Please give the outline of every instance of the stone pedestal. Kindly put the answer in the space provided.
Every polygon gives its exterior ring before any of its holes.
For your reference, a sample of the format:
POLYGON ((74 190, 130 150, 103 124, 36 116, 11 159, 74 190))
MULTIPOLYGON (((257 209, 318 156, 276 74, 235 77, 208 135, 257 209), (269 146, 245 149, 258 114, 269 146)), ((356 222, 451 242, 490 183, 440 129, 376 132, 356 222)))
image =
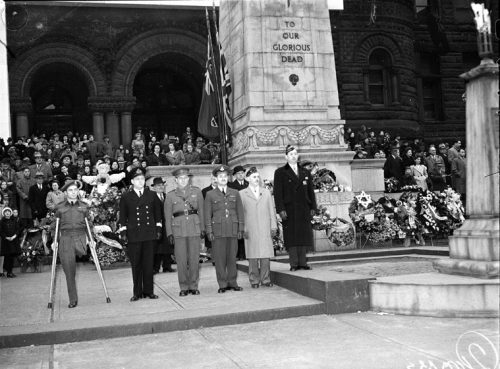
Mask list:
POLYGON ((351 164, 352 180, 352 191, 356 193, 363 191, 370 194, 374 198, 381 198, 384 194, 384 178, 383 167, 386 159, 360 159, 358 160, 353 160, 351 164))
POLYGON ((220 34, 233 86, 231 101, 233 120, 232 132, 234 147, 229 156, 230 165, 260 165, 263 178, 271 178, 276 167, 284 164, 284 152, 286 145, 291 144, 297 146, 301 158, 321 162, 345 179, 343 185, 351 186, 350 160, 353 155, 344 153, 347 147, 343 140, 344 121, 340 119, 338 93, 328 5, 326 0, 279 1, 257 0, 222 0, 220 7, 220 34))
POLYGON ((456 230, 449 240, 450 246, 450 259, 440 260, 434 264, 436 269, 444 273, 457 274, 485 278, 498 278, 499 274, 500 233, 499 228, 499 139, 498 135, 499 119, 497 113, 499 108, 498 95, 499 82, 498 77, 498 65, 489 59, 484 59, 479 66, 460 76, 467 81, 466 94, 466 127, 467 171, 467 205, 466 209, 469 216, 460 229, 456 230))

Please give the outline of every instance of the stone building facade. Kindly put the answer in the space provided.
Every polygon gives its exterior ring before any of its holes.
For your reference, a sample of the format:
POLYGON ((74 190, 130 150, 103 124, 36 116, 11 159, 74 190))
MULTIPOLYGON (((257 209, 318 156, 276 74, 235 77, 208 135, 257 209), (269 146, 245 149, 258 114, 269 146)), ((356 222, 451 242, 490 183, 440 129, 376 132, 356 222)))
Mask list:
MULTIPOLYGON (((9 79, 13 135, 26 135, 39 132, 66 131, 93 132, 99 140, 105 133, 115 142, 129 143, 137 127, 180 136, 187 125, 195 128, 200 103, 206 57, 206 23, 204 10, 197 8, 149 8, 143 7, 74 5, 48 6, 35 2, 8 2, 6 8, 9 50, 9 79)), ((464 83, 458 75, 478 64, 475 28, 467 0, 350 0, 345 2, 343 11, 331 10, 330 15, 339 93, 341 117, 348 127, 357 128, 363 124, 375 130, 388 130, 404 137, 424 137, 429 141, 444 138, 464 137, 465 125, 464 83)), ((493 18, 498 12, 498 2, 491 2, 493 18)))

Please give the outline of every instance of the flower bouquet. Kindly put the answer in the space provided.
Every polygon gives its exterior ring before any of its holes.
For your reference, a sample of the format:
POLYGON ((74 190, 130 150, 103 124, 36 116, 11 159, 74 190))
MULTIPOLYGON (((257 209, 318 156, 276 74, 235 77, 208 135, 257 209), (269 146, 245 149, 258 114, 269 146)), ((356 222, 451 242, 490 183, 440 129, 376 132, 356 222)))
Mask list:
POLYGON ((35 228, 24 230, 21 243, 21 253, 18 258, 21 268, 21 272, 26 272, 30 268, 32 272, 41 272, 46 252, 44 246, 41 235, 40 229, 35 228))
POLYGON ((338 247, 344 247, 352 244, 355 239, 355 233, 354 226, 346 220, 339 218, 332 218, 329 212, 325 206, 320 205, 316 213, 311 220, 312 228, 315 230, 323 230, 325 231, 330 242, 331 242, 338 247))
POLYGON ((400 186, 399 182, 396 178, 392 177, 384 180, 385 188, 385 192, 389 193, 393 192, 397 192, 399 190, 399 186, 400 186))

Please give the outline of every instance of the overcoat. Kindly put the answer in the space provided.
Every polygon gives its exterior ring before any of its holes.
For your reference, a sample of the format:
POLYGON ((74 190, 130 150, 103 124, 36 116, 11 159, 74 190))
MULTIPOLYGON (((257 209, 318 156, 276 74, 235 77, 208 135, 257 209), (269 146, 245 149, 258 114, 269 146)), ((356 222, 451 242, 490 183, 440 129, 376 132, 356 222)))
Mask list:
POLYGON ((316 210, 317 206, 312 180, 312 176, 309 171, 298 166, 298 177, 290 166, 288 164, 277 169, 274 174, 274 195, 277 214, 284 210, 287 212, 287 220, 282 222, 285 248, 296 247, 302 247, 313 248, 313 239, 311 219, 311 210, 316 210))
POLYGON ((274 202, 272 197, 270 191, 265 188, 259 187, 259 196, 257 199, 250 186, 240 191, 244 214, 245 224, 245 254, 247 259, 258 258, 270 258, 274 256, 273 242, 271 235, 271 229, 277 229, 276 212, 274 206, 274 202))
POLYGON ((461 157, 453 159, 451 165, 451 169, 453 181, 453 187, 456 192, 462 194, 466 194, 466 160, 461 157))
POLYGON ((29 203, 29 191, 30 187, 36 183, 34 179, 30 177, 31 178, 25 178, 24 176, 17 182, 17 191, 20 197, 20 201, 19 218, 21 219, 25 218, 26 219, 31 219, 32 217, 31 207, 29 203))
POLYGON ((164 200, 162 201, 159 197, 157 193, 156 194, 156 200, 161 210, 162 228, 162 234, 161 238, 157 241, 157 247, 155 251, 155 254, 172 254, 174 251, 174 247, 168 242, 165 225, 166 225, 165 220, 164 213, 163 209, 164 209, 165 198, 166 194, 162 194, 164 195, 164 200))
POLYGON ((156 200, 157 196, 156 193, 146 188, 140 198, 133 189, 123 195, 120 201, 120 210, 119 225, 127 227, 127 236, 130 243, 149 241, 156 241, 156 224, 162 222, 161 213, 161 206, 156 200))
POLYGON ((30 187, 28 196, 28 200, 31 207, 33 217, 45 217, 47 213, 47 208, 46 203, 47 195, 49 192, 48 186, 43 185, 41 190, 36 183, 30 187))
POLYGON ((0 221, 0 235, 1 239, 0 256, 17 255, 21 254, 20 241, 21 229, 18 220, 13 217, 9 218, 10 219, 4 218, 0 221), (7 240, 4 238, 13 236, 14 235, 18 236, 13 240, 7 240))

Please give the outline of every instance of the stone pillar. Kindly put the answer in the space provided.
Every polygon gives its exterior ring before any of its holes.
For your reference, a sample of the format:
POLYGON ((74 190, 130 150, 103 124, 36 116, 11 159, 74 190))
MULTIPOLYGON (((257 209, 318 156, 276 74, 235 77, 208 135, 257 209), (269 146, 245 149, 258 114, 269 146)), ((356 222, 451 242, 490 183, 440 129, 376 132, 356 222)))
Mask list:
MULTIPOLYGON (((0 50, 0 137, 9 137, 12 135, 10 110, 9 101, 9 88, 8 67, 7 48, 2 45, 7 45, 7 34, 5 18, 4 18, 0 24, 0 43, 2 43, 0 50)), ((0 2, 0 14, 5 17, 5 1, 0 2)))
MULTIPOLYGON (((349 164, 344 158, 337 160, 337 154, 345 155, 346 145, 343 140, 344 121, 340 119, 338 92, 328 4, 326 0, 277 1, 259 0, 222 0, 220 4, 220 29, 221 41, 227 61, 233 88, 231 99, 233 122, 233 149, 229 154, 230 165, 247 165, 262 164, 264 178, 270 178, 275 168, 284 163, 284 151, 287 144, 297 145, 301 159, 325 162, 326 166, 350 181, 351 176, 349 164)), ((351 182, 341 184, 351 186, 351 182)))
POLYGON ((21 97, 12 97, 10 103, 10 107, 11 111, 15 114, 15 133, 17 137, 24 136, 28 136, 30 132, 29 131, 29 114, 32 110, 32 105, 30 97, 25 98, 21 97))
POLYGON ((434 266, 441 272, 487 278, 498 278, 499 274, 500 247, 499 216, 499 121, 498 113, 499 105, 498 97, 499 83, 498 77, 499 67, 490 59, 483 59, 479 66, 460 76, 467 81, 466 90, 466 138, 467 160, 467 179, 466 188, 467 206, 466 210, 470 218, 465 220, 464 224, 449 238, 450 250, 450 259, 439 260, 434 266))
POLYGON ((121 143, 126 147, 130 147, 130 146, 132 139, 132 113, 130 112, 122 112, 121 115, 121 143))
POLYGON ((107 112, 106 113, 106 133, 109 137, 111 141, 114 145, 118 145, 120 142, 120 128, 119 115, 114 111, 109 111, 107 112))
POLYGON ((102 112, 94 111, 93 114, 93 130, 94 140, 97 141, 102 141, 104 136, 104 119, 103 114, 102 112))

